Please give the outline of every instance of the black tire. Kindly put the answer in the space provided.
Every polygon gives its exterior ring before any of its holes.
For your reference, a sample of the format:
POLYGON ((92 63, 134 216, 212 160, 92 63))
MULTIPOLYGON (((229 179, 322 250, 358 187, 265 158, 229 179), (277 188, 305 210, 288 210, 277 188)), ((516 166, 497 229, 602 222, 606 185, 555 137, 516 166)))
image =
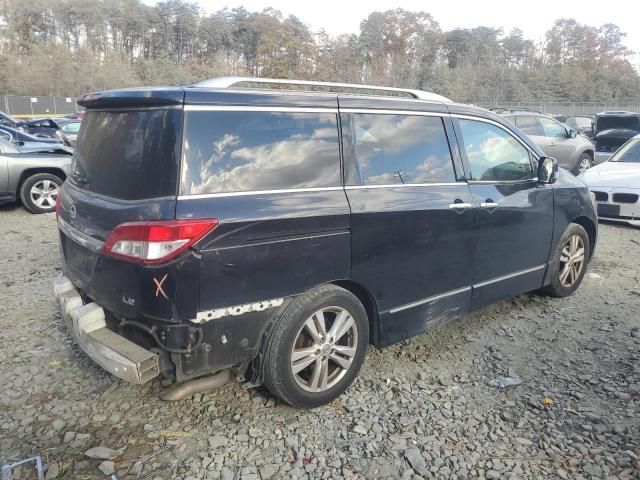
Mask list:
POLYGON ((20 196, 23 206, 32 213, 40 214, 41 213, 49 213, 55 211, 55 201, 58 195, 48 195, 42 205, 38 205, 31 192, 33 187, 41 182, 50 182, 49 185, 55 185, 56 190, 63 184, 63 180, 60 178, 54 175, 46 173, 39 173, 31 176, 24 180, 20 188, 20 196))
MULTIPOLYGON (((368 345, 368 337, 369 325, 365 309, 357 297, 346 290, 334 285, 323 285, 295 298, 274 324, 264 348, 263 376, 265 385, 273 394, 292 406, 304 408, 315 408, 330 402, 346 391, 356 377, 363 363, 368 345), (313 371, 318 364, 314 362, 297 374, 293 374, 292 359, 292 351, 296 342, 300 340, 304 324, 316 312, 324 308, 328 309, 334 307, 342 309, 353 317, 356 334, 350 329, 341 339, 354 342, 355 352, 350 365, 342 376, 336 379, 336 383, 326 390, 314 392, 308 391, 300 385, 300 375, 305 375, 307 368, 313 371)), ((335 373, 338 366, 328 355, 327 372, 333 367, 335 373)), ((321 356, 316 356, 319 362, 321 356)))
POLYGON ((588 235, 584 228, 580 225, 572 223, 567 228, 555 249, 550 267, 551 283, 543 288, 543 292, 556 297, 565 297, 571 295, 577 290, 586 274, 591 253, 590 248, 590 243, 588 235), (572 237, 577 236, 581 239, 584 250, 584 260, 580 272, 570 286, 565 285, 561 280, 561 274, 566 263, 562 261, 563 251, 572 237))
POLYGON ((593 160, 590 154, 585 152, 580 155, 575 166, 572 171, 573 175, 578 175, 584 171, 585 171, 593 166, 593 160), (586 168, 582 167, 583 163, 586 165, 588 161, 588 165, 586 168))

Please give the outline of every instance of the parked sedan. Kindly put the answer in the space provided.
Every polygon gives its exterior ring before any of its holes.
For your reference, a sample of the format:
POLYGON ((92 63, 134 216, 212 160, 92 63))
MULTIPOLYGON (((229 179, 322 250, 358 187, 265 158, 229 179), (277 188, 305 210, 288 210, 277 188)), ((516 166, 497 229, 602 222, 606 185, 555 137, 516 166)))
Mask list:
POLYGON ((13 202, 19 198, 26 209, 34 213, 45 213, 54 211, 59 188, 66 178, 70 170, 72 157, 69 150, 62 148, 56 144, 43 144, 39 149, 29 152, 20 151, 10 142, 0 139, 0 203, 13 202))
POLYGON ((61 129, 56 132, 56 136, 60 142, 73 148, 75 148, 78 133, 80 129, 81 123, 80 121, 72 121, 63 126, 61 129))
POLYGON ((581 177, 588 185, 597 203, 597 211, 599 218, 609 220, 628 223, 634 226, 640 226, 640 135, 637 135, 626 143, 607 161, 583 173, 581 177))
POLYGON ((533 112, 511 112, 502 114, 507 119, 530 137, 532 141, 542 149, 546 155, 556 158, 561 166, 577 175, 593 166, 595 146, 592 142, 567 125, 563 124, 548 116, 533 112))
POLYGON ((16 129, 2 125, 0 125, 0 138, 4 139, 10 142, 20 150, 25 149, 30 149, 33 147, 41 147, 43 143, 48 144, 54 144, 58 143, 58 139, 37 137, 33 136, 16 129))

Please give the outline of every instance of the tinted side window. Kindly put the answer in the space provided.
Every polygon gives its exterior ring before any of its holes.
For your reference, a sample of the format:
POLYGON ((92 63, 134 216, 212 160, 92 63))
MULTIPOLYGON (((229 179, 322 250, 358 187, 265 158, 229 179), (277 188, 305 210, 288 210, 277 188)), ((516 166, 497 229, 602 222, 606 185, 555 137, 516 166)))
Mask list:
POLYGON ((185 116, 181 194, 197 194, 252 191, 295 188, 326 187, 341 186, 337 115, 332 113, 297 113, 242 111, 186 111, 185 116))
POLYGON ((493 125, 484 122, 460 119, 459 124, 463 139, 463 144, 470 167, 473 180, 494 181, 509 181, 529 179, 533 177, 533 171, 529 151, 507 132, 493 125))
POLYGON ((438 117, 410 115, 376 114, 347 114, 342 117, 343 131, 350 132, 343 136, 345 143, 345 157, 352 155, 355 159, 355 171, 346 171, 346 183, 352 185, 374 185, 413 184, 456 181, 450 150, 442 119, 438 117))
POLYGON ((562 125, 555 121, 545 118, 541 117, 540 121, 543 127, 546 137, 566 138, 566 129, 562 125))
POLYGON ((534 116, 516 116, 516 126, 521 130, 528 135, 540 136, 544 136, 544 133, 536 117, 534 116))

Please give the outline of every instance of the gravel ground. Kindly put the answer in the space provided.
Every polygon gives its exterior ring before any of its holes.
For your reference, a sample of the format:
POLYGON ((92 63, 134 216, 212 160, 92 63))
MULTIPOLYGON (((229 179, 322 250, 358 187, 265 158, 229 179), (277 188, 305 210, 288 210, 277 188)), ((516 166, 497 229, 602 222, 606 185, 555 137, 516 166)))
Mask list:
MULTIPOLYGON (((553 299, 532 294, 505 301, 444 326, 431 333, 381 351, 370 347, 362 374, 349 391, 331 405, 311 411, 297 410, 275 401, 264 389, 246 390, 234 384, 173 405, 158 400, 159 381, 141 387, 127 384, 107 375, 71 343, 52 295, 52 279, 60 268, 53 215, 32 215, 17 207, 3 207, 0 231, 0 365, 0 462, 7 463, 39 454, 45 463, 46 478, 107 478, 114 470, 117 478, 183 479, 360 478, 525 478, 619 479, 640 478, 640 230, 603 224, 597 252, 582 288, 571 298, 553 299), (505 387, 504 382, 522 383, 505 387)), ((16 468, 13 478, 35 478, 34 469, 16 468)))

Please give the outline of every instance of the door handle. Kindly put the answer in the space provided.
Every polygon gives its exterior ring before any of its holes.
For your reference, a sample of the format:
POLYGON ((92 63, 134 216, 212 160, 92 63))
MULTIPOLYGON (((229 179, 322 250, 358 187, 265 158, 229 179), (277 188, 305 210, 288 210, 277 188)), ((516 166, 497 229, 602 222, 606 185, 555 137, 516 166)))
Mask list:
POLYGON ((453 203, 449 204, 449 209, 458 210, 464 210, 472 208, 476 207, 475 206, 475 205, 471 203, 457 202, 459 203, 453 203))
POLYGON ((548 146, 554 146, 557 144, 554 142, 550 142, 549 141, 548 146))
POLYGON ((496 208, 498 207, 498 203, 492 202, 482 202, 481 204, 480 202, 480 207, 483 208, 489 209, 496 208))

